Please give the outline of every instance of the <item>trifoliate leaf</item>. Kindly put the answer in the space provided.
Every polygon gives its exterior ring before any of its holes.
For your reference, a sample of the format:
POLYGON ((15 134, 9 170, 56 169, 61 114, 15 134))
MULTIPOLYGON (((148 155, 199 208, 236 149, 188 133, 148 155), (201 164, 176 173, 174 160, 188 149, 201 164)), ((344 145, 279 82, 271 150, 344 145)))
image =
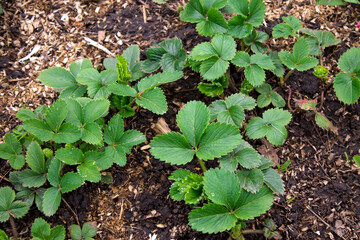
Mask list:
POLYGON ((234 58, 236 50, 236 43, 232 37, 227 35, 215 35, 212 40, 211 43, 213 47, 217 53, 220 58, 226 60, 230 60, 234 58))
POLYGON ((11 133, 12 134, 6 134, 4 139, 5 143, 0 144, 0 158, 7 159, 9 159, 9 162, 13 169, 19 169, 23 166, 25 162, 24 160, 25 160, 23 155, 21 155, 22 149, 22 147, 20 143, 17 139, 15 135, 11 133))
POLYGON ((81 132, 79 128, 73 124, 71 123, 66 123, 62 125, 61 126, 58 132, 53 134, 52 139, 57 143, 71 143, 75 142, 81 138, 81 132))

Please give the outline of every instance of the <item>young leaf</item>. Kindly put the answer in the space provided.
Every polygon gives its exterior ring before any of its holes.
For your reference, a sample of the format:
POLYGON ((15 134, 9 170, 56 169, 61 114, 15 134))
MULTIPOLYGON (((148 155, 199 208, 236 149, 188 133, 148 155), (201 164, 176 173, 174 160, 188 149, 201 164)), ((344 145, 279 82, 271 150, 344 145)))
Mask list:
POLYGON ((279 94, 272 90, 270 85, 266 83, 265 83, 260 86, 255 88, 260 94, 257 99, 257 101, 258 107, 262 108, 267 106, 271 103, 276 107, 284 107, 286 103, 285 102, 285 101, 279 94))
POLYGON ((7 159, 9 159, 9 162, 12 168, 17 169, 21 169, 25 162, 25 159, 23 155, 21 155, 22 149, 20 142, 19 142, 14 134, 6 134, 4 139, 5 143, 0 144, 0 158, 7 159))
POLYGON ((75 61, 71 63, 69 67, 70 71, 75 78, 77 78, 76 77, 80 71, 84 69, 91 68, 93 67, 91 61, 88 59, 82 59, 75 61))
POLYGON ((286 38, 290 36, 296 36, 296 32, 300 30, 302 26, 302 24, 300 20, 295 17, 291 16, 287 17, 284 17, 282 18, 285 23, 282 23, 275 26, 272 33, 274 37, 275 38, 279 38, 281 37, 286 38))
POLYGON ((310 55, 314 55, 316 56, 321 55, 321 54, 324 50, 326 47, 338 44, 341 41, 335 37, 331 32, 327 31, 323 31, 307 29, 301 29, 301 32, 307 35, 306 37, 305 37, 309 45, 310 49, 310 55))
POLYGON ((347 104, 353 104, 359 99, 360 95, 360 61, 358 60, 360 57, 360 48, 351 48, 341 56, 338 63, 341 70, 342 70, 346 73, 340 73, 335 77, 334 84, 334 89, 339 100, 347 104))
POLYGON ((265 3, 261 0, 251 0, 250 2, 246 0, 229 0, 228 2, 235 12, 244 17, 246 17, 248 23, 255 27, 257 27, 261 25, 265 17, 265 3))
POLYGON ((337 134, 337 128, 335 127, 334 126, 330 120, 329 120, 321 113, 316 112, 315 115, 315 120, 317 124, 317 125, 325 130, 329 130, 336 134, 337 134))
POLYGON ((219 10, 212 8, 207 11, 207 19, 198 23, 196 27, 196 29, 200 35, 205 36, 210 36, 215 34, 219 34, 226 33, 228 28, 225 18, 219 10))
POLYGON ((81 240, 83 239, 88 240, 92 240, 94 236, 95 236, 97 232, 97 228, 95 224, 93 223, 87 222, 85 222, 81 230, 80 226, 76 225, 71 225, 70 228, 70 235, 72 240, 81 240))
POLYGON ((45 159, 42 151, 38 143, 37 142, 33 142, 29 145, 26 157, 26 161, 29 167, 35 172, 40 174, 42 173, 46 173, 45 163, 45 159))
POLYGON ((287 136, 287 132, 285 126, 290 122, 291 118, 291 114, 287 111, 275 108, 276 109, 270 109, 264 112, 263 118, 256 117, 250 120, 248 124, 246 129, 246 133, 250 139, 257 139, 266 136, 269 141, 273 144, 279 146, 285 141, 287 136))
POLYGON ((216 204, 211 203, 209 204, 205 204, 201 209, 200 207, 196 208, 189 213, 189 225, 194 229, 201 232, 206 233, 213 233, 222 232, 230 229, 236 225, 237 219, 234 214, 233 214, 227 209, 223 206, 216 204))
POLYGON ((36 218, 34 222, 31 227, 31 235, 33 236, 33 240, 46 240, 50 239, 55 240, 64 240, 65 238, 65 229, 63 226, 59 225, 53 228, 50 228, 50 225, 44 220, 40 218, 36 218))

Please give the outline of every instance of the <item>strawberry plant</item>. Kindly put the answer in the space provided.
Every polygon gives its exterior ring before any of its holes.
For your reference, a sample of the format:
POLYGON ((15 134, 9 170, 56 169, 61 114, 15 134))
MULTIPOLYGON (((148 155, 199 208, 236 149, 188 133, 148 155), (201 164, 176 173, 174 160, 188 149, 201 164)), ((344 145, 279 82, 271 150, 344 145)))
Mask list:
POLYGON ((0 189, 0 222, 4 222, 10 219, 10 222, 15 239, 17 239, 19 235, 17 231, 16 226, 14 220, 14 218, 20 218, 24 216, 29 210, 29 206, 25 203, 21 201, 14 201, 16 196, 14 191, 9 187, 3 187, 1 188, 0 189))
POLYGON ((246 132, 247 136, 251 139, 258 139, 264 137, 266 137, 269 142, 277 146, 283 144, 286 139, 287 135, 287 131, 285 127, 289 123, 291 119, 291 115, 288 111, 279 109, 278 107, 274 109, 269 109, 263 113, 263 118, 257 117, 252 118, 249 122, 246 128, 246 132))
POLYGON ((151 48, 147 49, 146 53, 147 59, 142 62, 142 68, 144 72, 150 73, 157 70, 161 67, 163 71, 167 72, 168 71, 181 71, 185 63, 186 57, 187 56, 186 52, 183 48, 181 40, 177 38, 169 39, 162 42, 151 47, 151 48))
POLYGON ((338 99, 346 104, 352 104, 358 101, 360 94, 360 48, 351 48, 343 54, 340 58, 338 62, 339 67, 343 72, 336 75, 333 85, 336 95, 338 99))
POLYGON ((309 46, 307 42, 304 38, 300 38, 295 44, 293 48, 293 53, 292 53, 288 51, 282 51, 279 53, 279 57, 281 61, 284 65, 290 69, 290 70, 285 77, 280 79, 280 83, 282 86, 286 79, 288 79, 291 74, 296 70, 301 71, 305 71, 310 69, 314 67, 318 64, 318 60, 316 58, 312 57, 309 56, 310 52, 310 50, 309 46))
POLYGON ((59 225, 52 228, 50 226, 46 221, 40 218, 36 218, 34 222, 31 227, 31 234, 33 238, 31 239, 36 240, 47 240, 51 239, 58 240, 64 240, 65 238, 65 229, 63 226, 59 225))
POLYGON ((91 240, 95 239, 93 238, 96 234, 97 233, 97 229, 96 224, 88 222, 87 222, 81 227, 77 225, 71 225, 70 228, 70 235, 72 240, 91 240))
POLYGON ((285 101, 277 92, 273 91, 270 85, 266 83, 265 83, 260 86, 255 88, 256 91, 260 93, 260 94, 257 99, 257 103, 258 107, 263 108, 267 106, 271 103, 276 107, 284 107, 286 103, 285 102, 285 101))
POLYGON ((131 81, 141 78, 144 74, 141 69, 141 63, 137 62, 138 48, 131 46, 124 52, 123 56, 117 56, 116 63, 110 59, 106 59, 104 65, 108 68, 100 72, 93 68, 91 62, 87 59, 80 60, 76 61, 70 65, 70 72, 65 69, 57 67, 53 67, 40 73, 39 80, 46 85, 52 87, 61 91, 59 98, 63 99, 70 97, 76 98, 86 95, 91 98, 98 99, 105 99, 109 98, 111 102, 111 106, 116 107, 120 110, 120 114, 124 117, 131 116, 135 114, 133 107, 136 104, 145 108, 158 114, 164 114, 167 110, 167 105, 165 96, 162 90, 158 86, 162 84, 172 82, 180 79, 183 75, 181 71, 176 71, 161 73, 143 78, 133 87, 129 85, 131 81))
POLYGON ((250 97, 243 94, 234 94, 223 100, 219 100, 214 102, 209 106, 210 114, 210 121, 217 119, 218 122, 222 122, 226 123, 231 124, 240 128, 242 124, 245 119, 244 109, 250 110, 254 108, 256 104, 254 99, 250 97))

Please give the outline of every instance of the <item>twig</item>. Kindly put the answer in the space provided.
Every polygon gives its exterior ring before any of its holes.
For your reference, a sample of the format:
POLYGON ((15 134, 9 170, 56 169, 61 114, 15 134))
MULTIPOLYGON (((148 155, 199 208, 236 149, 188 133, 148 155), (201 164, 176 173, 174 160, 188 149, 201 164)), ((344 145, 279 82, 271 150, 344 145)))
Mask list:
POLYGON ((339 235, 336 231, 336 229, 326 222, 317 214, 309 207, 311 206, 306 206, 307 209, 314 215, 322 222, 328 227, 332 230, 330 231, 332 231, 341 238, 341 239, 346 240, 345 238, 339 235))
POLYGON ((13 82, 24 81, 31 79, 29 78, 19 78, 15 79, 11 79, 7 81, 9 82, 13 82))
MULTIPOLYGON (((10 180, 7 178, 1 175, 0 176, 0 184, 2 180, 4 180, 10 183, 10 180)), ((6 173, 7 174, 9 171, 6 173)))
POLYGON ((321 94, 321 100, 320 107, 319 108, 321 112, 321 110, 323 105, 324 99, 324 91, 322 91, 321 94))
POLYGON ((71 207, 63 197, 61 198, 62 200, 72 213, 73 214, 78 225, 80 225, 80 223, 77 215, 71 207))
POLYGON ((124 199, 122 199, 121 203, 121 207, 120 211, 119 220, 121 221, 124 210, 123 206, 124 204, 124 199))
POLYGON ((96 42, 93 40, 89 38, 85 37, 83 38, 91 45, 101 50, 114 57, 116 57, 116 55, 111 52, 106 48, 97 42, 96 42))
POLYGON ((145 5, 142 5, 143 17, 144 24, 145 23, 147 23, 146 17, 147 18, 146 14, 146 10, 145 5))

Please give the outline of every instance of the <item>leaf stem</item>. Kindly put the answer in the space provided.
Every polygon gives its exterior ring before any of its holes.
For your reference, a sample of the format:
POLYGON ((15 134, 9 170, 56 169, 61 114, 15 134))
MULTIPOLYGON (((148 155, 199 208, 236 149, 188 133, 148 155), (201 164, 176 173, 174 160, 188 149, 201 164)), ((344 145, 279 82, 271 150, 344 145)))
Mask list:
POLYGON ((198 159, 201 167, 204 173, 207 171, 207 170, 204 163, 202 159, 198 158, 200 159, 198 159))
POLYGON ((292 69, 288 72, 284 78, 280 78, 280 85, 283 86, 284 82, 288 79, 293 72, 294 72, 295 68, 293 69, 292 69))
POLYGON ((14 237, 13 239, 16 240, 19 238, 19 234, 18 234, 14 220, 14 217, 13 219, 12 214, 9 214, 9 218, 12 229, 12 230, 14 237))

